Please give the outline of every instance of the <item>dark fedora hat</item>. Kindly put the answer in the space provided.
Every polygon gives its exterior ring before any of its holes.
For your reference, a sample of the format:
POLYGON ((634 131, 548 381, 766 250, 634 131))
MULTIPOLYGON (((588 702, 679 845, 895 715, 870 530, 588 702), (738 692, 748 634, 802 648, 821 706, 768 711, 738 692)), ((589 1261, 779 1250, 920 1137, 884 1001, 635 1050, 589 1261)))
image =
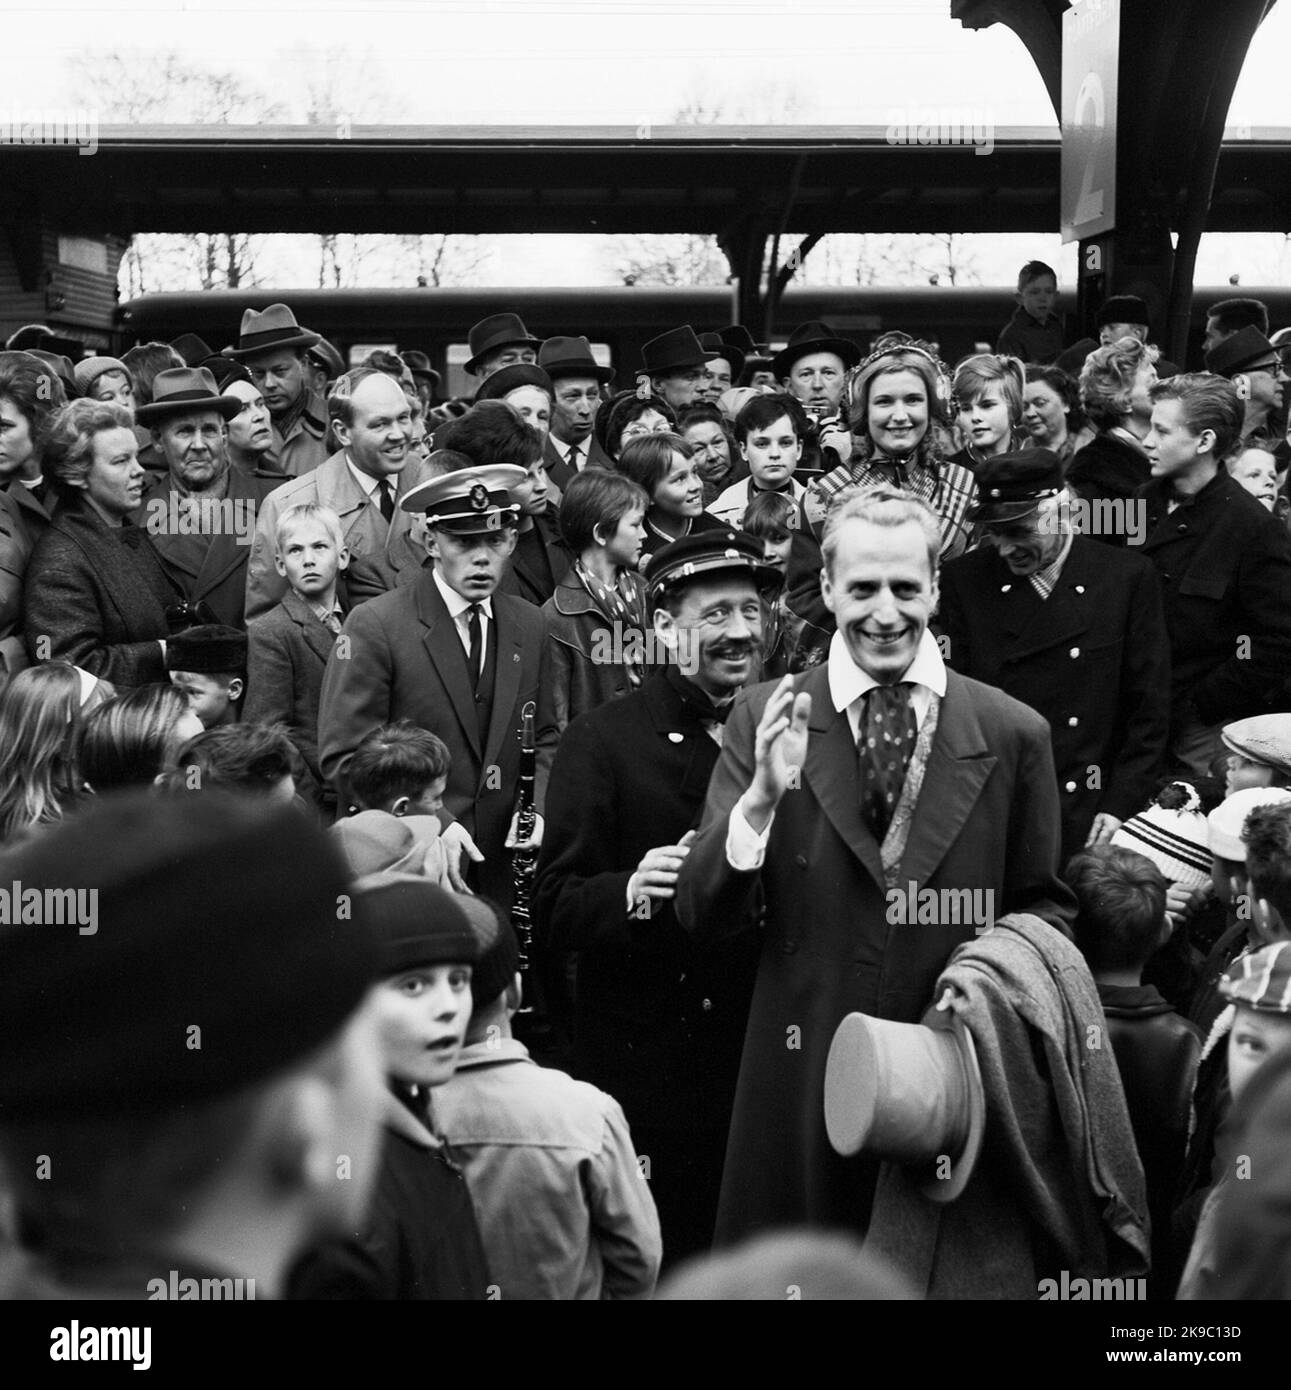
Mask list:
POLYGON ((719 354, 705 350, 690 324, 666 331, 642 345, 642 371, 649 376, 663 375, 680 369, 701 367, 719 354))
POLYGON ((423 352, 416 350, 406 350, 401 354, 406 366, 414 378, 426 380, 436 387, 440 384, 441 378, 439 373, 431 366, 429 357, 423 352))
POLYGON ((328 340, 320 336, 315 344, 307 350, 307 357, 326 372, 330 381, 345 373, 346 364, 339 350, 328 340))
POLYGON ((726 341, 716 331, 699 335, 701 344, 712 360, 724 359, 729 362, 731 369, 731 383, 737 382, 745 366, 746 356, 744 352, 726 341))
POLYGON ((1241 372, 1263 368, 1275 370, 1282 364, 1279 351, 1270 340, 1253 325, 1245 325, 1205 354, 1206 370, 1221 376, 1230 377, 1241 372))
POLYGON ((541 345, 540 340, 531 336, 520 317, 516 313, 505 312, 490 316, 472 326, 468 334, 468 344, 472 355, 463 368, 468 374, 475 375, 483 358, 496 349, 511 345, 525 345, 537 351, 541 345))
POLYGON ((268 305, 263 312, 248 308, 243 314, 238 344, 225 350, 227 355, 236 358, 244 358, 285 347, 312 347, 320 341, 320 336, 300 326, 293 311, 284 303, 268 305))
POLYGON ((545 392, 550 398, 555 394, 549 374, 536 364, 517 363, 502 368, 488 377, 477 390, 475 397, 476 401, 491 400, 501 400, 512 391, 525 386, 532 386, 545 392))
POLYGON ((220 394, 214 377, 207 368, 172 368, 158 374, 153 382, 153 403, 138 408, 135 413, 138 423, 149 424, 175 414, 209 409, 217 411, 227 422, 242 410, 243 402, 236 397, 220 394))
POLYGON ((194 367, 201 365, 217 353, 198 335, 191 333, 185 333, 180 335, 169 344, 184 360, 187 366, 194 367))
POLYGON ((924 1196, 937 1203, 948 1203, 960 1196, 970 1179, 981 1150, 986 1120, 985 1089, 972 1035, 957 1014, 932 1007, 916 1025, 849 1013, 838 1026, 829 1049, 824 1084, 824 1119, 832 1148, 846 1157, 865 1152, 915 1170, 924 1196), (938 1172, 938 1159, 950 1158, 950 1176, 938 1172))
POLYGON ((720 529, 688 534, 666 545, 650 558, 645 573, 646 582, 652 599, 657 602, 666 591, 674 591, 696 579, 706 579, 717 573, 734 571, 747 574, 759 589, 777 587, 783 579, 777 567, 766 564, 761 542, 741 531, 720 529))
POLYGON ((1036 448, 1003 453, 986 460, 978 467, 976 502, 969 510, 968 519, 973 522, 1002 523, 1020 519, 1035 512, 1045 499, 1059 495, 1063 487, 1063 467, 1058 455, 1050 449, 1036 448))
POLYGON ((741 324, 731 324, 718 331, 718 335, 724 343, 743 352, 746 359, 755 358, 771 361, 767 343, 756 342, 747 328, 741 324))
POLYGON ((860 348, 850 340, 839 337, 828 323, 821 321, 810 321, 793 330, 785 347, 772 360, 772 367, 777 377, 782 379, 788 376, 795 362, 801 358, 813 353, 828 352, 835 354, 841 359, 845 368, 851 368, 861 360, 860 348))
POLYGON ((593 378, 605 384, 614 378, 613 368, 596 363, 587 337, 556 336, 545 340, 538 351, 538 365, 544 369, 552 381, 570 377, 593 378))

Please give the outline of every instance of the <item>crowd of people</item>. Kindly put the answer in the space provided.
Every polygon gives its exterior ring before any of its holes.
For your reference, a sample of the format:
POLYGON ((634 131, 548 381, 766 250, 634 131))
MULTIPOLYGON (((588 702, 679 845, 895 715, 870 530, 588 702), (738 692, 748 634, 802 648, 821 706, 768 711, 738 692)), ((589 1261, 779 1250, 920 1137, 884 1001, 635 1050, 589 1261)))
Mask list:
POLYGON ((377 351, 353 366, 282 303, 245 313, 236 340, 218 352, 195 335, 72 362, 29 324, 0 351, 0 1288, 9 1296, 155 1296, 156 1281, 303 1299, 785 1297, 781 1284, 850 1297, 1044 1297, 1084 1279, 1158 1299, 1289 1296, 1285 1125, 1291 1089, 1291 446, 1284 395, 1291 340, 1251 298, 1210 305, 1202 360, 1185 371, 1160 357, 1142 298, 1116 294, 1097 313, 1099 337, 1070 341, 1050 266, 1028 262, 996 349, 947 365, 933 345, 893 330, 864 345, 813 321, 773 348, 740 327, 662 332, 635 363, 602 364, 577 327, 541 341, 505 309, 470 330, 471 396, 446 400, 424 353, 377 351))

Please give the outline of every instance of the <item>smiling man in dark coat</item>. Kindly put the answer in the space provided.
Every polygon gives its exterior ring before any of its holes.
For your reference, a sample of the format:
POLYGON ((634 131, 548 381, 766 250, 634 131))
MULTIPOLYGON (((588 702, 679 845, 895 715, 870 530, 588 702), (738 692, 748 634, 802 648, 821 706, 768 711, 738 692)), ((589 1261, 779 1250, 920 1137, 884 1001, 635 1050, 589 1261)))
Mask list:
POLYGON ((838 504, 826 523, 821 593, 838 623, 826 663, 799 677, 755 687, 737 697, 709 790, 702 825, 676 883, 678 920, 701 942, 744 931, 760 898, 766 921, 724 1170, 716 1238, 723 1244, 775 1225, 867 1226, 877 1166, 834 1154, 825 1131, 822 1096, 826 1057, 837 1025, 851 1011, 916 1023, 953 948, 991 920, 1012 911, 1033 911, 1065 930, 1074 904, 1057 877, 1060 817, 1047 725, 1038 714, 1002 693, 947 670, 926 624, 936 604, 940 530, 935 513, 916 497, 879 487, 838 504))
POLYGON ((649 676, 639 690, 606 703, 569 723, 560 742, 548 793, 548 826, 538 870, 533 912, 547 951, 579 954, 574 1029, 577 1074, 611 1093, 624 1108, 638 1153, 647 1161, 668 1260, 707 1248, 711 1237, 754 962, 751 937, 718 950, 698 948, 677 923, 672 900, 677 873, 698 820, 733 698, 756 668, 762 617, 757 586, 778 583, 778 573, 763 564, 761 543, 731 531, 713 531, 679 539, 652 558, 647 578, 656 603, 655 636, 678 652, 677 663, 649 676))
POLYGON ((954 670, 1003 690, 1042 714, 1049 723, 1062 809, 1062 863, 1087 843, 1106 843, 1119 825, 1146 805, 1165 751, 1169 726, 1169 647, 1159 582, 1151 562, 1133 550, 1110 548, 1072 531, 1070 496, 1063 488, 1061 460, 1051 450, 1035 449, 990 458, 978 472, 978 501, 969 518, 985 527, 989 544, 947 563, 941 574, 940 628, 948 642, 942 653, 954 670))

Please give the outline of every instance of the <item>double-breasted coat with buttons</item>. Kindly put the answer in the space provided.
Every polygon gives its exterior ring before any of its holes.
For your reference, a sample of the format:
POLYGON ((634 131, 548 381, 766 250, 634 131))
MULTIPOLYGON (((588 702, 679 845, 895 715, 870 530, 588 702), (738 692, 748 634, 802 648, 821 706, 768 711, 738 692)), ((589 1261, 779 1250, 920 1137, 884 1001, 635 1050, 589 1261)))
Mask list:
POLYGON ((1283 526, 1221 468, 1204 488, 1170 512, 1166 482, 1155 480, 1135 495, 1146 504, 1146 538, 1141 550, 1156 566, 1162 585, 1172 664, 1172 700, 1176 725, 1182 728, 1194 712, 1204 725, 1214 725, 1274 709, 1288 709, 1287 682, 1291 667, 1291 538, 1283 526))
POLYGON ((1124 820, 1145 806, 1164 755, 1169 728, 1169 647, 1159 582, 1151 562, 1135 552, 1103 546, 1088 537, 1076 536, 1051 594, 1043 600, 1028 578, 1015 576, 993 546, 980 548, 944 565, 940 581, 940 626, 946 663, 963 674, 997 687, 1036 710, 1049 722, 1061 805, 1063 861, 1082 846, 1098 812, 1124 820))

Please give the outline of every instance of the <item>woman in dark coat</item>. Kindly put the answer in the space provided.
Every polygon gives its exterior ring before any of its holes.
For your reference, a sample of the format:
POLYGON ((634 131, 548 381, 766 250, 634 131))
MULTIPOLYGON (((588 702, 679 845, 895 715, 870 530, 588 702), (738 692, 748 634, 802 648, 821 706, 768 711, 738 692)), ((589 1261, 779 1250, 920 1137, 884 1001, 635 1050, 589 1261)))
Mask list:
POLYGON ((24 637, 31 660, 64 659, 124 689, 168 680, 163 654, 168 633, 167 606, 182 603, 182 595, 166 574, 145 530, 131 522, 143 494, 145 471, 137 458, 137 442, 129 415, 117 404, 81 399, 67 406, 52 422, 43 464, 62 502, 53 523, 37 544, 28 567, 24 607, 24 637))
POLYGON ((591 468, 571 479, 560 506, 560 529, 575 561, 542 609, 551 660, 555 722, 559 731, 580 715, 641 685, 651 633, 644 582, 638 570, 648 498, 641 487, 621 475, 591 468))

